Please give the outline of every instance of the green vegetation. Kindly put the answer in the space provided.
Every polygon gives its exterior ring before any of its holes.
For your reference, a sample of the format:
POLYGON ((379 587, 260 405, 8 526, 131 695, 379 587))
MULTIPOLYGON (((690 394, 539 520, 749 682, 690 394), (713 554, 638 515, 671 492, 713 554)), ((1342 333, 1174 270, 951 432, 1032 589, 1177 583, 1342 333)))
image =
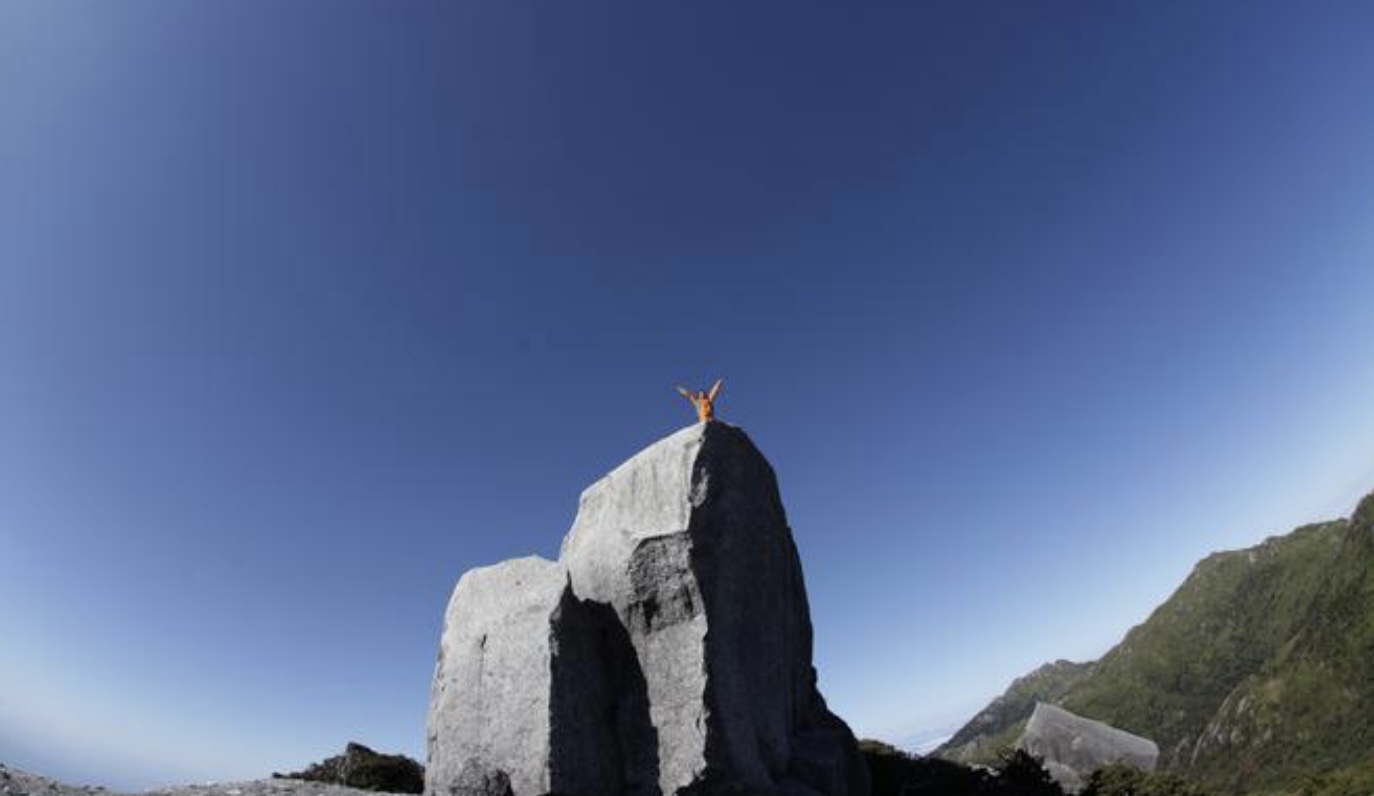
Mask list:
MULTIPOLYGON (((1176 774, 1168 773, 1145 773, 1131 767, 1117 764, 1104 768, 1091 775, 1080 796, 1217 796, 1217 792, 1205 788, 1176 774)), ((1293 787, 1277 791, 1264 792, 1264 796, 1369 796, 1374 793, 1374 758, 1361 765, 1348 767, 1332 773, 1308 775, 1300 778, 1293 787)))
POLYGON ((1310 775, 1302 779, 1292 791, 1292 796, 1369 796, 1374 793, 1374 756, 1362 764, 1345 768, 1332 773, 1310 775))
MULTIPOLYGON (((1202 561, 1181 588, 1148 619, 1102 659, 1096 675, 1078 686, 1062 703, 1067 709, 1154 739, 1161 748, 1161 765, 1169 770, 1205 769, 1205 761, 1194 760, 1209 726, 1230 695, 1256 673, 1298 633, 1326 573, 1338 554, 1337 539, 1346 524, 1338 522, 1304 528, 1249 550, 1214 555, 1202 561)), ((1227 762, 1240 777, 1251 772, 1233 758, 1227 762)), ((1213 729, 1214 737, 1228 730, 1213 729)))
POLYGON ((995 768, 973 768, 940 758, 912 756, 881 742, 865 740, 860 742, 860 748, 868 764, 872 781, 871 796, 1066 796, 1061 788, 1052 780, 1039 759, 1019 750, 1003 755, 995 768))
MULTIPOLYGON (((1056 702, 1071 711, 1152 739, 1160 745, 1160 768, 1201 785, 1232 792, 1260 790, 1330 796, 1313 782, 1325 772, 1344 771, 1320 787, 1357 787, 1365 764, 1374 758, 1374 607, 1374 497, 1367 497, 1350 519, 1307 526, 1245 550, 1215 554, 1202 561, 1174 594, 1098 662, 1038 679, 1043 669, 1017 682, 938 752, 953 759, 979 760, 1014 742, 1036 701, 1056 702)), ((1149 787, 1172 787, 1150 780, 1149 787)))
POLYGON ((1090 776, 1080 796, 1213 796, 1213 793, 1177 775, 1168 773, 1147 773, 1133 767, 1121 764, 1113 764, 1097 771, 1090 776))

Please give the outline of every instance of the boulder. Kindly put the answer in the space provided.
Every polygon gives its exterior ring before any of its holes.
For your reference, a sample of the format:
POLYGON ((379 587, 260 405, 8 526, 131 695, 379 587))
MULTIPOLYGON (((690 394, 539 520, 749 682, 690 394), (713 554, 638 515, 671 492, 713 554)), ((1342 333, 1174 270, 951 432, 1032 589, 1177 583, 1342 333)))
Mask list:
POLYGON ((1148 772, 1155 770, 1159 752, 1155 742, 1101 722, 1079 716, 1052 704, 1038 702, 1017 743, 1018 747, 1043 760, 1045 768, 1066 791, 1075 792, 1081 789, 1092 772, 1109 764, 1120 762, 1148 772))
POLYGON ((595 794, 620 792, 622 780, 630 776, 625 759, 637 748, 638 735, 615 722, 617 710, 632 703, 636 688, 632 681, 633 652, 605 610, 573 598, 566 570, 560 564, 533 556, 470 571, 461 578, 449 603, 431 696, 426 791, 481 796, 534 793, 595 794))
POLYGON ((611 796, 736 793, 867 796, 868 774, 849 728, 829 711, 815 685, 810 618, 800 563, 771 468, 742 430, 710 421, 689 427, 643 450, 585 491, 557 562, 523 559, 467 573, 450 601, 432 694, 427 792, 441 796, 611 796))

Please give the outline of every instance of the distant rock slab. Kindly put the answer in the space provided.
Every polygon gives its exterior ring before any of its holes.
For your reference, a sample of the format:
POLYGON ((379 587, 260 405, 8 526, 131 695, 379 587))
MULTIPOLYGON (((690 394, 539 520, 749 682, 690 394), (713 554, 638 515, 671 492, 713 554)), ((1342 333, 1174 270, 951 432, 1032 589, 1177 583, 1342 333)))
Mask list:
POLYGON ((647 796, 732 794, 867 796, 869 775, 849 728, 828 710, 816 687, 809 610, 799 560, 770 466, 743 432, 722 422, 692 425, 644 450, 585 491, 557 563, 531 557, 471 571, 462 577, 449 604, 432 693, 426 792, 438 796, 647 796))
POLYGON ((1155 742, 1101 722, 1079 716, 1057 706, 1043 702, 1037 704, 1018 742, 1018 747, 1043 760, 1046 769, 1062 787, 1071 792, 1080 790, 1092 772, 1109 764, 1118 762, 1128 764, 1147 772, 1154 771, 1160 753, 1155 742))

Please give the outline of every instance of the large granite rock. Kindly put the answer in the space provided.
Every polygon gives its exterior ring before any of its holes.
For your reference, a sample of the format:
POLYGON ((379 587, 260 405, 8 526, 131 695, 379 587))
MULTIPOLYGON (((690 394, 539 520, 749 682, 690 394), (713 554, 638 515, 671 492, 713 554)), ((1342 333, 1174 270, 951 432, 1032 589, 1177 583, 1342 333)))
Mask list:
POLYGON ((1159 752, 1155 742, 1101 722, 1081 717, 1055 705, 1038 703, 1017 743, 1018 747, 1043 760, 1046 769, 1066 791, 1075 792, 1081 789, 1092 772, 1111 763, 1122 762, 1148 772, 1155 770, 1159 752))
POLYGON ((847 725, 830 713, 816 688, 809 614, 801 568, 770 466, 741 430, 722 422, 693 425, 647 448, 585 491, 558 562, 526 558, 466 573, 449 605, 432 694, 426 791, 437 796, 659 796, 715 793, 867 796, 868 773, 847 725))

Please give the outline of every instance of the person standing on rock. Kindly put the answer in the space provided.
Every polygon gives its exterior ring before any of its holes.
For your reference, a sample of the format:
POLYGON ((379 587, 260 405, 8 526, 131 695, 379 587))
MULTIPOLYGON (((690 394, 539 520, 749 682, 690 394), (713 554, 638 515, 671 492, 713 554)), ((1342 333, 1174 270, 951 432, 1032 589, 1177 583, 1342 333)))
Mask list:
POLYGON ((680 394, 692 403, 698 414, 699 422, 711 422, 714 418, 714 402, 718 395, 722 386, 723 379, 717 379, 708 392, 692 392, 680 386, 676 387, 680 394))

